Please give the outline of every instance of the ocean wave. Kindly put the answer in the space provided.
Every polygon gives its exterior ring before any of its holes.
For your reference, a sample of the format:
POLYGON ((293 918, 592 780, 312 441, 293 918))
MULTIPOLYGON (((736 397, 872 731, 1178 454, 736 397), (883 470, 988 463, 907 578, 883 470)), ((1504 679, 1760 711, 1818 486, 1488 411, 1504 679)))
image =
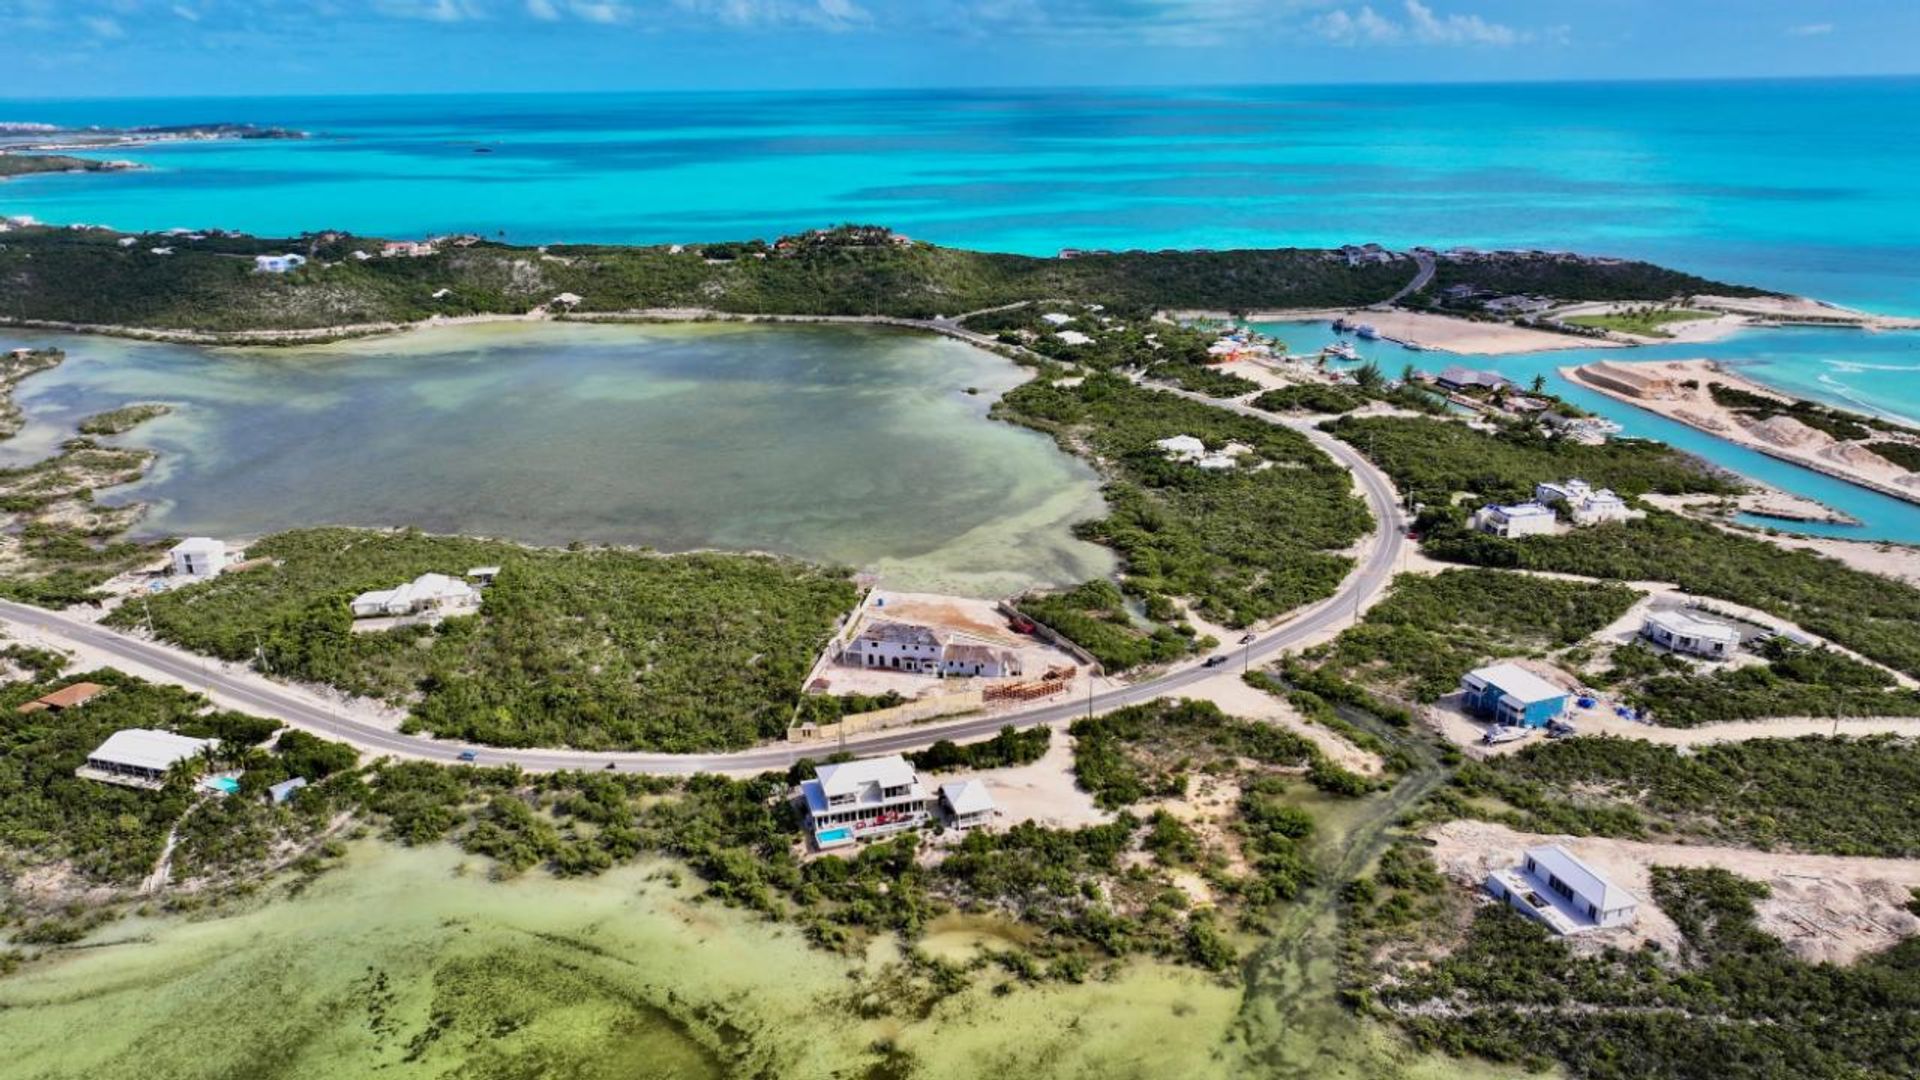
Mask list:
POLYGON ((1828 365, 1837 371, 1845 373, 1859 373, 1869 371, 1882 371, 1911 372, 1920 371, 1920 365, 1880 364, 1872 364, 1853 361, 1827 360, 1828 365))
POLYGON ((1826 373, 1818 375, 1816 381, 1830 390, 1831 394, 1863 413, 1903 425, 1920 426, 1920 421, 1902 413, 1891 410, 1861 397, 1854 388, 1826 373))

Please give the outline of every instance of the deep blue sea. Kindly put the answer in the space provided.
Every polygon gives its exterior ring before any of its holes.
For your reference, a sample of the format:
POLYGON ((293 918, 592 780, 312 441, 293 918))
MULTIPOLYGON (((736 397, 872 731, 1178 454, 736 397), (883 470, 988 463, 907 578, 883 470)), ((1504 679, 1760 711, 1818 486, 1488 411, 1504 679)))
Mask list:
MULTIPOLYGON (((939 243, 1047 255, 1063 247, 1216 247, 1382 243, 1554 248, 1645 258, 1706 275, 1893 313, 1920 314, 1920 78, 1815 81, 1135 90, 637 94, 48 101, 0 101, 0 120, 117 126, 240 121, 308 130, 312 140, 203 143, 114 152, 151 167, 131 174, 38 177, 0 184, 0 212, 134 228, 223 226, 268 235, 332 228, 394 236, 470 230, 517 241, 664 242, 771 235, 843 221, 879 222, 939 243)), ((1751 333, 1677 354, 1719 357, 1783 388, 1920 421, 1920 334, 1751 333)), ((1828 498, 1869 512, 1881 536, 1920 539, 1920 515, 1887 499, 1828 498)), ((1784 467, 1710 444, 1711 457, 1780 484, 1784 467)), ((1835 485, 1791 469, 1784 487, 1830 495, 1835 485)), ((1500 362, 1549 368, 1570 361, 1566 353, 1500 362)), ((1611 403, 1602 410, 1642 429, 1647 419, 1611 403)), ((1705 441, 1662 426, 1660 436, 1688 445, 1705 441)))

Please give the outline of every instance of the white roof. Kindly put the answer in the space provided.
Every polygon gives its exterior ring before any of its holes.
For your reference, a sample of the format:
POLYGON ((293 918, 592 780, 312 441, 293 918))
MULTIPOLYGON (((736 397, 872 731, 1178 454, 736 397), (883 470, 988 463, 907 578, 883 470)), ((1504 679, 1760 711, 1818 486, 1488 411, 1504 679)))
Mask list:
POLYGON ((1064 330, 1056 333, 1055 337, 1067 345, 1078 346, 1090 344, 1094 340, 1091 336, 1079 331, 1071 330, 1064 330))
POLYGON ((1491 508, 1509 519, 1546 515, 1551 516, 1554 512, 1549 508, 1537 502, 1528 502, 1511 505, 1497 505, 1491 508))
POLYGON ((1206 450, 1204 442, 1198 438, 1186 435, 1180 435, 1156 441, 1155 445, 1165 451, 1178 454, 1203 454, 1206 450))
POLYGON ((224 542, 206 537, 189 537, 176 544, 169 552, 175 554, 224 554, 227 546, 224 542))
POLYGON ((1505 696, 1527 704, 1567 696, 1569 692, 1514 663, 1502 663, 1473 670, 1468 677, 1500 689, 1505 696))
POLYGON ((995 804, 984 782, 977 780, 944 783, 940 789, 940 795, 955 815, 966 815, 994 811, 995 804))
POLYGON ((1074 321, 1074 317, 1070 315, 1055 312, 1042 315, 1042 320, 1056 326, 1061 326, 1074 321))
POLYGON ((1593 904, 1603 912, 1637 906, 1638 898, 1613 882, 1558 844, 1530 848, 1525 852, 1543 874, 1549 873, 1569 886, 1583 899, 1593 904))
POLYGON ((127 729, 116 732, 89 755, 89 760, 102 760, 119 765, 164 771, 179 761, 194 757, 204 748, 214 744, 215 740, 190 738, 169 732, 147 729, 127 729))
POLYGON ((1726 624, 1701 618, 1683 610, 1670 609, 1652 611, 1647 616, 1645 622, 1650 625, 1658 626, 1676 634, 1735 643, 1741 638, 1738 630, 1726 624))
POLYGON ((467 572, 467 577, 496 576, 501 572, 501 566, 483 566, 470 568, 467 572))
POLYGON ((830 797, 857 793, 869 784, 877 784, 883 788, 909 786, 917 782, 917 776, 911 765, 900 755, 887 756, 819 766, 816 775, 823 791, 830 797))

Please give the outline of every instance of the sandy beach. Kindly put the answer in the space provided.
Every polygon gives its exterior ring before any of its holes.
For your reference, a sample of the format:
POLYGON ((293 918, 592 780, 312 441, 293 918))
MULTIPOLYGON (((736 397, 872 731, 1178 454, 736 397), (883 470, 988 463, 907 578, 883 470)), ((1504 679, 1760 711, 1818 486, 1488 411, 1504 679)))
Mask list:
POLYGON ((1712 383, 1786 402, 1791 400, 1774 389, 1729 372, 1711 360, 1682 360, 1632 363, 1614 362, 1561 369, 1561 374, 1587 388, 1741 446, 1910 502, 1920 502, 1920 476, 1883 459, 1855 441, 1842 441, 1782 414, 1757 422, 1713 401, 1709 388, 1712 383), (1641 384, 1635 393, 1623 388, 1633 381, 1641 384))
POLYGON ((1615 346, 1623 347, 1627 344, 1521 327, 1507 323, 1473 320, 1451 316, 1401 310, 1295 309, 1249 313, 1247 320, 1253 322, 1334 320, 1340 318, 1372 324, 1384 338, 1450 353, 1494 356, 1560 350, 1615 346))

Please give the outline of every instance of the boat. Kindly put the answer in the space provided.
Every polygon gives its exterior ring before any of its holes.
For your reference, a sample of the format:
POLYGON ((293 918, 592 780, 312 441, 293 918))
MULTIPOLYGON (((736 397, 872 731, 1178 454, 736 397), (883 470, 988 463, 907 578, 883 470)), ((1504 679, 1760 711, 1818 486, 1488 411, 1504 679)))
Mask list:
POLYGON ((1353 345, 1344 341, 1339 341, 1325 347, 1324 352, 1339 359, 1350 361, 1355 361, 1359 359, 1359 355, 1353 345))
POLYGON ((1332 330, 1337 334, 1344 334, 1350 332, 1353 328, 1353 324, 1349 323, 1344 317, 1334 319, 1331 325, 1332 330))
POLYGON ((1488 728, 1482 740, 1488 745, 1498 745, 1526 738, 1532 734, 1532 730, 1525 727, 1497 725, 1488 728))
POLYGON ((1379 336, 1377 329, 1371 324, 1361 323, 1354 327, 1354 331, 1360 338, 1370 340, 1377 339, 1379 336))

